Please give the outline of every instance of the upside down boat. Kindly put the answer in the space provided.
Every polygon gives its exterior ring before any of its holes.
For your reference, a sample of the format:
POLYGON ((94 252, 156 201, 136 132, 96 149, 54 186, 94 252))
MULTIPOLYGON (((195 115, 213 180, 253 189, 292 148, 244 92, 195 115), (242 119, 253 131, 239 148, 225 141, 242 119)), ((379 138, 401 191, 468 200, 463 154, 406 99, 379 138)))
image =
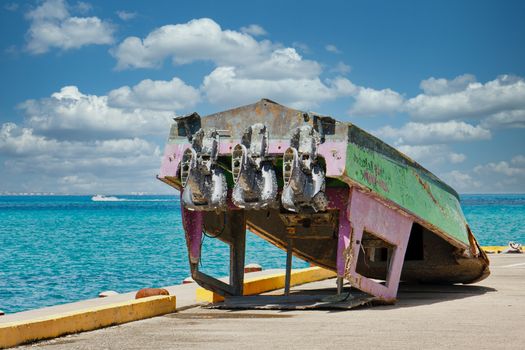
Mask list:
POLYGON ((473 283, 489 276, 489 261, 474 237, 462 213, 458 195, 453 189, 413 160, 353 124, 338 121, 328 116, 291 109, 267 99, 263 99, 256 103, 201 117, 197 113, 175 118, 164 153, 159 179, 180 191, 182 214, 192 276, 199 285, 225 296, 243 295, 245 237, 247 229, 289 253, 318 266, 334 271, 354 287, 385 302, 395 301, 400 280, 435 283, 473 283), (213 234, 221 231, 219 239, 230 245, 230 279, 228 284, 198 270, 203 231, 213 234))

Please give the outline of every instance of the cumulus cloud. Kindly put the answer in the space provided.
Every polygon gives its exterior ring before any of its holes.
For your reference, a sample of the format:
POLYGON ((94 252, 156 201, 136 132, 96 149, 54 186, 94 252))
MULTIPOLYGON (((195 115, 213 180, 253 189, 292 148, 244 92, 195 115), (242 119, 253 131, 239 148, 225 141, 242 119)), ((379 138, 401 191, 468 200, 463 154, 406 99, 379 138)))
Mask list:
MULTIPOLYGON (((521 167, 515 166, 507 161, 502 161, 498 162, 491 162, 484 165, 475 166, 474 171, 477 173, 492 172, 502 174, 508 176, 525 175, 525 167, 521 167)), ((519 160, 522 158, 514 158, 519 160)), ((522 163, 518 165, 523 165, 522 163)), ((521 157, 523 156, 518 156, 521 157)))
POLYGON ((136 17, 137 13, 136 12, 132 12, 121 10, 116 12, 117 15, 121 20, 126 21, 130 20, 136 17))
POLYGON ((356 87, 351 82, 344 78, 339 78, 329 81, 325 84, 319 78, 303 79, 282 79, 278 80, 258 79, 252 79, 240 77, 234 67, 219 67, 205 77, 202 89, 208 100, 214 104, 223 105, 237 105, 256 101, 263 96, 297 108, 303 109, 317 106, 321 102, 333 99, 339 96, 343 96, 350 95, 356 87))
POLYGON ((451 80, 441 78, 437 79, 433 77, 422 81, 421 80, 420 87, 426 95, 435 96, 445 95, 462 91, 466 89, 471 83, 476 83, 476 77, 470 74, 465 74, 457 77, 451 80))
POLYGON ((377 90, 370 88, 361 87, 355 98, 355 102, 348 112, 352 115, 392 114, 402 112, 406 112, 412 119, 424 122, 474 120, 479 121, 481 127, 485 129, 504 128, 525 128, 525 80, 521 77, 509 75, 502 75, 493 80, 483 83, 478 82, 474 75, 464 74, 450 80, 432 77, 421 82, 420 87, 424 92, 412 98, 406 99, 397 92, 390 89, 377 90))
POLYGON ((525 155, 516 155, 518 156, 514 156, 511 160, 511 163, 517 165, 521 166, 525 166, 525 155))
MULTIPOLYGON (((30 27, 27 33, 27 50, 34 54, 41 54, 47 52, 52 48, 56 48, 64 50, 75 49, 88 45, 95 44, 112 44, 114 28, 109 22, 104 21, 97 17, 78 17, 70 15, 69 6, 64 0, 46 0, 39 6, 30 11, 26 14, 26 18, 30 21, 30 27)), ((87 8, 85 2, 83 8, 87 8)))
MULTIPOLYGON (((263 97, 271 98, 297 108, 309 108, 318 106, 321 102, 352 96, 358 100, 355 106, 356 113, 381 111, 403 101, 402 97, 391 90, 378 91, 357 87, 347 79, 339 76, 333 79, 322 79, 323 68, 320 63, 305 58, 293 47, 285 47, 267 40, 258 40, 253 36, 262 34, 261 28, 254 25, 242 28, 240 32, 221 28, 216 22, 208 18, 200 18, 181 24, 167 25, 154 30, 144 38, 130 37, 123 40, 112 52, 117 61, 117 69, 136 68, 152 68, 161 66, 168 57, 175 64, 187 64, 197 61, 210 61, 216 66, 204 79, 200 88, 203 96, 211 103, 223 107, 253 102, 263 97), (375 97, 389 106, 382 107, 371 101, 375 97)), ((350 70, 349 65, 339 62, 332 72, 347 74, 350 70)), ((129 88, 118 91, 129 95, 129 88)))
POLYGON ((467 159, 465 154, 453 152, 447 145, 439 144, 433 144, 429 145, 402 145, 397 147, 398 150, 418 162, 425 165, 434 166, 445 163, 459 164, 467 159))
POLYGON ((508 75, 503 75, 484 84, 475 81, 472 76, 461 76, 451 81, 432 78, 422 83, 422 87, 426 93, 410 99, 406 102, 406 110, 413 117, 420 120, 437 120, 464 119, 468 118, 477 119, 489 118, 493 124, 499 121, 524 122, 522 112, 525 108, 525 82, 522 78, 508 75))
POLYGON ((175 64, 186 64, 195 61, 211 61, 219 65, 231 65, 242 64, 246 65, 261 61, 260 57, 270 53, 273 46, 269 41, 257 41, 251 35, 231 30, 223 30, 214 20, 206 18, 192 20, 184 24, 166 25, 151 32, 143 39, 136 37, 127 37, 111 52, 117 60, 117 69, 136 68, 150 68, 159 66, 167 58, 171 58, 175 64))
POLYGON ((141 138, 130 138, 103 140, 82 141, 58 140, 36 134, 31 128, 21 127, 13 123, 5 123, 0 128, 0 155, 4 156, 5 173, 11 175, 4 179, 0 190, 10 189, 11 191, 24 187, 18 180, 22 175, 29 178, 38 177, 38 183, 32 185, 31 191, 47 191, 51 188, 60 192, 69 193, 91 193, 104 190, 112 192, 129 193, 132 188, 136 190, 155 188, 154 176, 159 166, 161 153, 158 146, 141 138))
POLYGON ((108 95, 108 106, 130 109, 139 109, 162 110, 167 111, 185 109, 196 105, 200 98, 200 92, 195 88, 186 84, 178 78, 174 77, 171 81, 156 81, 148 79, 142 81, 133 87, 125 86, 110 91, 108 95))
POLYGON ((309 60, 305 60, 297 52, 294 48, 285 48, 274 50, 267 59, 263 60, 257 64, 245 66, 246 65, 242 65, 237 70, 239 75, 246 78, 255 78, 275 80, 288 78, 295 79, 313 78, 318 76, 321 72, 321 67, 319 63, 309 60))
POLYGON ((0 125, 0 158, 2 165, 0 191, 55 191, 67 193, 128 193, 134 191, 161 193, 168 189, 154 179, 160 165, 161 152, 159 144, 163 143, 175 116, 175 110, 189 108, 199 100, 199 91, 176 78, 169 81, 144 80, 131 87, 125 86, 111 91, 106 95, 99 96, 82 93, 76 86, 65 86, 47 98, 28 100, 20 104, 19 108, 25 115, 24 124, 6 123, 0 125), (23 175, 26 179, 38 177, 38 183, 16 181, 23 175))
POLYGON ((67 158, 82 155, 77 161, 82 162, 91 157, 95 158, 114 157, 126 155, 129 156, 138 156, 143 153, 160 154, 159 148, 142 139, 137 138, 129 139, 94 140, 95 141, 75 141, 65 140, 61 141, 43 136, 35 134, 31 128, 21 127, 13 123, 4 123, 0 129, 0 151, 4 154, 20 156, 35 155, 52 155, 55 157, 67 158))
POLYGON ((251 25, 243 27, 240 28, 241 32, 247 34, 254 36, 261 36, 266 35, 268 34, 264 28, 259 25, 255 24, 251 24, 251 25))
MULTIPOLYGON (((75 86, 65 86, 59 92, 53 93, 50 97, 37 100, 28 100, 20 104, 19 108, 25 113, 27 124, 41 134, 61 138, 65 137, 92 138, 110 138, 120 135, 134 136, 164 134, 169 126, 175 112, 171 111, 152 110, 141 108, 133 108, 133 98, 140 94, 140 88, 138 93, 131 90, 127 98, 122 98, 121 103, 129 103, 129 109, 116 108, 108 105, 108 96, 101 96, 84 94, 75 86)), ((148 99, 144 95, 140 98, 148 99)))
POLYGON ((479 191, 482 187, 482 182, 468 174, 468 173, 456 170, 455 170, 442 174, 443 180, 448 184, 453 187, 456 191, 465 193, 466 192, 475 192, 479 191))
MULTIPOLYGON (((510 192, 523 193, 525 190, 525 155, 520 154, 513 157, 509 160, 500 160, 478 165, 476 166, 470 171, 464 173, 476 181, 479 185, 477 187, 482 189, 483 193, 488 193, 495 192, 499 193, 504 192, 510 192)), ((476 189, 472 187, 465 190, 469 192, 474 192, 476 189)))
POLYGON ((340 74, 345 75, 351 72, 352 69, 350 65, 345 64, 345 63, 340 61, 340 62, 337 63, 336 66, 331 69, 332 72, 335 72, 340 74))
POLYGON ((22 156, 26 155, 46 153, 50 151, 55 152, 59 150, 59 143, 55 140, 50 140, 42 136, 33 135, 33 130, 29 128, 22 128, 11 122, 2 124, 0 131, 0 153, 12 156, 22 156))
POLYGON ((409 122, 400 128, 396 128, 389 126, 382 127, 374 132, 377 137, 393 140, 397 144, 419 144, 438 143, 459 142, 481 140, 486 140, 491 138, 491 134, 490 130, 485 129, 480 126, 474 126, 463 122, 451 121, 441 122, 423 124, 425 123, 409 122))
POLYGON ((481 121, 481 126, 488 128, 525 128, 525 109, 515 110, 503 111, 493 114, 486 118, 481 121))
POLYGON ((355 101, 349 111, 349 115, 355 115, 359 116, 363 115, 392 114, 402 109, 404 101, 404 98, 398 93, 390 89, 377 90, 370 88, 361 87, 357 90, 357 94, 354 96, 355 101))
POLYGON ((213 20, 206 18, 192 20, 183 24, 167 25, 153 31, 143 39, 135 37, 128 37, 111 52, 117 60, 117 69, 134 68, 150 68, 159 66, 167 58, 171 58, 175 64, 186 64, 196 61, 210 61, 219 67, 235 67, 238 75, 247 78, 257 78, 274 79, 295 78, 300 79, 318 76, 321 72, 321 65, 314 61, 306 60, 293 48, 284 48, 272 43, 268 40, 258 41, 247 32, 239 32, 231 30, 224 30, 213 20))
POLYGON ((92 5, 89 3, 81 1, 80 1, 76 3, 73 8, 80 13, 83 14, 90 12, 92 9, 92 5))

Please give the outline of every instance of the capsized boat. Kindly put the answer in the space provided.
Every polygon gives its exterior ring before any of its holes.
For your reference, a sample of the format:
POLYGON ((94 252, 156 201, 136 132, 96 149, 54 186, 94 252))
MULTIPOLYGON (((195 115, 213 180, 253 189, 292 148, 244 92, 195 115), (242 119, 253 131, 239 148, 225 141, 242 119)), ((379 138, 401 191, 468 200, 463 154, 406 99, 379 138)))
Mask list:
POLYGON ((355 125, 318 114, 289 108, 267 99, 255 103, 202 117, 195 113, 175 118, 164 153, 159 179, 180 191, 182 216, 193 279, 202 286, 224 296, 243 295, 245 239, 247 229, 287 252, 287 283, 292 254, 313 264, 336 272, 340 282, 346 280, 354 287, 385 302, 395 302, 399 281, 413 281, 433 283, 473 283, 489 276, 489 261, 474 237, 461 210, 458 194, 449 186, 413 160, 355 125), (228 284, 198 270, 203 231, 230 245, 230 278, 228 284))

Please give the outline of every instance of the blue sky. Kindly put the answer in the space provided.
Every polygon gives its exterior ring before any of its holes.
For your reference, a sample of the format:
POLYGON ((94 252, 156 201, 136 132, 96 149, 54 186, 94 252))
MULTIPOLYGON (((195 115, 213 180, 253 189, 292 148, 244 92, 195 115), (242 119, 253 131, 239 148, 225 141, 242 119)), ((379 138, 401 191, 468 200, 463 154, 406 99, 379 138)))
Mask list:
POLYGON ((331 115, 340 120, 350 121, 387 141, 464 193, 525 192, 525 3, 520 1, 324 1, 228 1, 172 2, 164 1, 0 1, 0 192, 111 193, 165 193, 170 190, 154 179, 172 116, 197 110, 202 115, 268 97, 286 105, 331 115))

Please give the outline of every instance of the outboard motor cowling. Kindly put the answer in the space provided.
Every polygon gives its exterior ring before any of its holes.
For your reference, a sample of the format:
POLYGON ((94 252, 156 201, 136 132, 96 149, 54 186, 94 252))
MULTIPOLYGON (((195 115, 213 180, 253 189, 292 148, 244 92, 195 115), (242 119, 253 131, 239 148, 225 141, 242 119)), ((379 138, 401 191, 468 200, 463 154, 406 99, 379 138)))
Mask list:
POLYGON ((235 184, 232 193, 232 201, 238 207, 248 209, 260 209, 272 207, 278 207, 277 195, 278 189, 277 179, 274 167, 273 162, 268 156, 268 141, 269 135, 266 126, 258 123, 247 128, 243 135, 241 143, 235 146, 232 153, 232 172, 235 184))
POLYGON ((317 149, 320 142, 319 134, 311 125, 305 125, 296 129, 292 135, 291 143, 291 147, 286 150, 283 156, 283 173, 284 185, 281 197, 282 206, 286 209, 295 212, 318 212, 327 210, 328 202, 325 193, 325 174, 317 158, 317 149))
POLYGON ((225 175, 222 169, 218 166, 217 161, 219 150, 219 134, 216 129, 206 130, 200 129, 192 136, 192 147, 185 150, 181 163, 181 182, 183 186, 182 199, 182 203, 184 207, 190 210, 207 211, 216 211, 225 210, 227 206, 227 184, 225 175))

